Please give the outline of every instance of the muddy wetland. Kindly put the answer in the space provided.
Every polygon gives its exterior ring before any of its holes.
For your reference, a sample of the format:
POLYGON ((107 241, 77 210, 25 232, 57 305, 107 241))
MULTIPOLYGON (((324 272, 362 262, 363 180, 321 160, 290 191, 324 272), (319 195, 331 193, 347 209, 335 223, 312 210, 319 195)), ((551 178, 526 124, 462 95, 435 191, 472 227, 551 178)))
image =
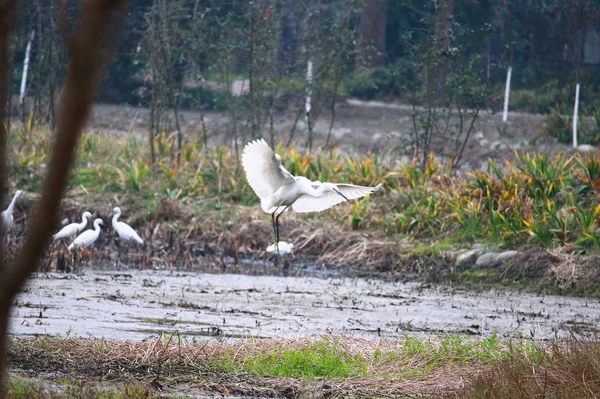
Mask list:
MULTIPOLYGON (((597 362, 596 327, 600 318, 600 303, 593 299, 493 290, 474 291, 448 285, 396 281, 390 278, 359 278, 317 268, 289 268, 283 273, 274 269, 265 274, 265 262, 237 267, 234 274, 126 269, 118 270, 94 269, 89 265, 79 273, 37 273, 18 296, 10 316, 12 378, 13 390, 23 389, 27 395, 71 392, 66 397, 140 397, 172 397, 311 398, 325 395, 333 397, 477 397, 499 373, 511 379, 511 373, 531 378, 525 395, 538 391, 538 376, 529 374, 541 367, 558 381, 563 371, 575 379, 581 370, 565 370, 563 362, 597 362)), ((498 385, 499 392, 512 389, 498 385)))
MULTIPOLYGON (((502 164, 491 162, 479 173, 454 173, 432 156, 424 166, 399 162, 393 153, 360 153, 350 146, 307 153, 297 144, 287 148, 281 142, 275 150, 291 173, 322 181, 334 180, 382 190, 320 212, 288 212, 281 218, 281 240, 294 244, 292 255, 280 258, 266 250, 276 233, 257 196, 246 179, 234 148, 204 143, 199 136, 190 140, 178 166, 167 150, 158 153, 157 165, 149 165, 147 150, 135 136, 86 133, 60 212, 60 227, 79 220, 85 210, 106 224, 93 244, 81 252, 68 250, 71 240, 52 244, 36 272, 11 304, 9 325, 9 398, 144 398, 149 397, 356 398, 438 397, 461 398, 574 398, 599 396, 600 343, 597 329, 600 319, 600 232, 597 225, 599 196, 597 174, 600 163, 595 156, 518 155, 502 164), (128 247, 110 224, 116 206, 124 210, 121 219, 138 233, 144 244, 128 247), (558 165, 555 173, 544 165, 558 165)), ((8 243, 9 256, 17 255, 38 202, 43 166, 51 136, 43 129, 16 138, 15 157, 32 160, 10 177, 11 192, 22 189, 8 243)), ((157 148, 174 148, 173 136, 163 136, 157 148)))
POLYGON ((342 276, 306 275, 282 277, 269 275, 219 274, 134 270, 117 272, 87 270, 80 274, 38 273, 19 296, 11 313, 11 332, 16 336, 54 335, 129 340, 141 340, 177 331, 183 336, 199 340, 212 338, 273 337, 293 338, 329 335, 376 339, 380 337, 401 337, 407 334, 452 334, 459 333, 487 336, 495 332, 505 337, 521 337, 545 340, 572 333, 594 333, 600 319, 600 304, 597 300, 496 291, 474 292, 446 286, 431 286, 420 283, 405 283, 379 279, 347 278, 342 276))

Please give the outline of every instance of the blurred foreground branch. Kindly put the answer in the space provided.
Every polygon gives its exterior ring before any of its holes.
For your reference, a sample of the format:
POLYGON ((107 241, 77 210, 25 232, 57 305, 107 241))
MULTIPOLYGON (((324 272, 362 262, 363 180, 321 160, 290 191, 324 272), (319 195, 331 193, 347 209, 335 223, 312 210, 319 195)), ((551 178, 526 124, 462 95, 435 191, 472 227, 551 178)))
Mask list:
MULTIPOLYGON (((7 126, 4 121, 8 111, 7 106, 8 102, 9 84, 9 73, 10 69, 9 64, 9 36, 14 24, 14 18, 16 11, 16 1, 10 0, 5 0, 0 2, 0 204, 2 204, 5 192, 5 183, 6 157, 3 155, 6 153, 7 131, 7 126)), ((0 283, 5 280, 5 275, 6 271, 2 261, 4 250, 3 232, 0 228, 0 283)))
MULTIPOLYGON (((102 71, 108 62, 118 32, 126 14, 126 0, 88 0, 83 2, 79 27, 71 39, 71 58, 61 98, 52 154, 44 184, 40 203, 34 216, 28 226, 28 233, 24 244, 13 265, 4 264, 4 253, 1 253, 0 266, 0 337, 0 398, 5 396, 4 385, 6 358, 6 345, 10 305, 30 274, 35 271, 48 243, 51 234, 57 220, 60 202, 66 185, 78 138, 89 115, 102 75, 102 71)), ((5 65, 9 28, 7 22, 14 23, 14 2, 4 1, 0 6, 0 77, 3 82, 0 88, 1 111, 0 116, 1 164, 4 164, 6 135, 4 124, 8 72, 5 65)), ((4 193, 5 169, 2 167, 0 184, 4 193)))

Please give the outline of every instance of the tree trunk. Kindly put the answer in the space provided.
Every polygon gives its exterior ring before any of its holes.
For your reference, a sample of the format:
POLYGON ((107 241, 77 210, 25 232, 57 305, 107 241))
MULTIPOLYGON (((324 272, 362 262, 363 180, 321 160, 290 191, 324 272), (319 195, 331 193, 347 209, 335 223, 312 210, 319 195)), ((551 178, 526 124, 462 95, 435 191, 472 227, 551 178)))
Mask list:
POLYGON ((442 98, 446 88, 446 83, 449 61, 447 51, 450 46, 450 33, 454 9, 455 0, 440 0, 436 8, 435 19, 434 44, 438 51, 439 59, 435 65, 433 65, 431 73, 430 89, 434 99, 437 101, 442 98))
POLYGON ((360 16, 359 25, 360 49, 360 53, 363 64, 369 68, 384 65, 386 54, 385 48, 386 36, 386 24, 388 4, 388 0, 367 0, 360 16))
POLYGON ((5 301, 2 297, 0 300, 0 374, 0 398, 4 398, 5 396, 4 390, 6 386, 7 359, 7 341, 9 312, 9 308, 10 302, 5 301))

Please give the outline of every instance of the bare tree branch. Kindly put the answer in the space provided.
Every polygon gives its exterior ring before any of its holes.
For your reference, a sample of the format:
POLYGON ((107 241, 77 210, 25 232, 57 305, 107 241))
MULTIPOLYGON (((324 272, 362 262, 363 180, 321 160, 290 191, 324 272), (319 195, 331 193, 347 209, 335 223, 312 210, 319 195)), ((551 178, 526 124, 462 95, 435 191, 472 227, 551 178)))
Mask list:
MULTIPOLYGON (((9 77, 9 35, 14 23, 15 9, 16 1, 7 0, 0 2, 0 204, 4 196, 5 188, 6 156, 7 128, 5 123, 5 119, 7 108, 9 77)), ((0 398, 4 398, 4 360, 6 357, 6 351, 5 338, 8 327, 8 313, 10 302, 0 302, 0 398)), ((6 281, 6 271, 4 248, 4 234, 0 227, 0 282, 6 281)))
MULTIPOLYGON (((7 126, 5 122, 7 110, 9 88, 9 35, 13 27, 16 8, 16 1, 12 0, 5 0, 0 3, 0 203, 2 205, 5 191, 6 152, 7 132, 7 126)), ((4 242, 2 238, 4 234, 0 228, 0 277, 0 281, 3 280, 4 269, 3 260, 4 255, 3 246, 4 242)))

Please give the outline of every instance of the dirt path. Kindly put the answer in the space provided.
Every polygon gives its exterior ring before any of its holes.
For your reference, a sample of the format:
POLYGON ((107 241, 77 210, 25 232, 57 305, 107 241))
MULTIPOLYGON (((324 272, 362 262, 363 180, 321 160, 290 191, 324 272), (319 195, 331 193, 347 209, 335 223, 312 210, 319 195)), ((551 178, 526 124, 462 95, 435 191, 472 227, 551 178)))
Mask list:
POLYGON ((16 336, 54 334, 125 340, 142 340, 162 332, 170 334, 177 330, 184 336, 202 339, 209 337, 306 337, 324 334, 370 338, 399 336, 403 334, 450 333, 460 332, 487 336, 497 331, 504 336, 528 337, 546 339, 569 334, 569 329, 582 333, 594 333, 600 317, 600 303, 596 300, 565 297, 532 295, 512 292, 472 292, 444 287, 431 287, 420 284, 338 277, 288 277, 146 271, 109 272, 105 271, 88 271, 81 275, 39 274, 32 278, 12 309, 10 331, 16 336))

